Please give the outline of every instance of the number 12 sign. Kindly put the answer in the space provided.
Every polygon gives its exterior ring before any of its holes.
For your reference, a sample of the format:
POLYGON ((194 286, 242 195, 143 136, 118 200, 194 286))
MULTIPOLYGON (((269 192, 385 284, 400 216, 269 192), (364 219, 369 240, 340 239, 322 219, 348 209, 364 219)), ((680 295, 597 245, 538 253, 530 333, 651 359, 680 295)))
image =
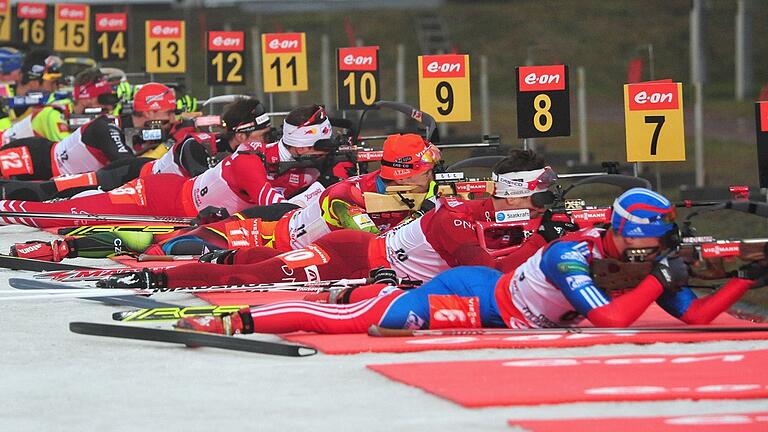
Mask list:
POLYGON ((420 109, 430 114, 439 122, 454 122, 471 121, 471 103, 470 90, 469 55, 450 55, 431 55, 418 57, 419 69, 419 81, 420 109))
POLYGON ((682 84, 670 82, 648 82, 650 83, 624 84, 627 162, 685 161, 685 148, 683 114, 682 84))

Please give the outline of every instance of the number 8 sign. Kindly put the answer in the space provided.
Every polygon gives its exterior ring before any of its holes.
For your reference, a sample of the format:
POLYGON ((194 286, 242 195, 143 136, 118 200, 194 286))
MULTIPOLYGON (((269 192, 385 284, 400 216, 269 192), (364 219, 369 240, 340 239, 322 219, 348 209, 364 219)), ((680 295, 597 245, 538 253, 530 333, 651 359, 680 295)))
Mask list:
POLYGON ((430 114, 439 122, 454 122, 471 121, 471 107, 469 65, 469 55, 431 55, 418 57, 419 67, 419 83, 420 109, 430 114))
POLYGON ((570 109, 568 75, 568 69, 566 65, 550 65, 546 66, 525 66, 516 68, 518 138, 530 138, 564 136, 570 136, 570 109))
POLYGON ((624 87, 627 162, 685 161, 685 149, 683 115, 682 84, 670 82, 651 82, 647 83, 627 84, 624 87))

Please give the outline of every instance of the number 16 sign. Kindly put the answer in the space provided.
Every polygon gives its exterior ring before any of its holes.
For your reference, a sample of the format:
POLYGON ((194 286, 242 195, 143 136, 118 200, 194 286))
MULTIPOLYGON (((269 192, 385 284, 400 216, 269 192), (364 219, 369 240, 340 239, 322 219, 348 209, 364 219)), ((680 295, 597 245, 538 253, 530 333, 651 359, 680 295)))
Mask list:
POLYGON ((683 113, 682 84, 670 82, 650 82, 624 85, 626 136, 627 162, 685 161, 685 147, 683 113))

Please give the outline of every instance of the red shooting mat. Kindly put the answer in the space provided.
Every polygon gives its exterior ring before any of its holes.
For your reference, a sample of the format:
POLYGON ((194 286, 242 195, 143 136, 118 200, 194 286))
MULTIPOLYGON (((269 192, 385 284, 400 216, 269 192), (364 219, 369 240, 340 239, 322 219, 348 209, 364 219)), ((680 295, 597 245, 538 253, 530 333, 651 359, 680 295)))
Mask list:
MULTIPOLYGON (((578 334, 522 335, 508 336, 498 335, 476 336, 401 337, 371 337, 363 334, 341 335, 322 335, 303 333, 283 336, 287 340, 311 346, 326 354, 352 354, 366 352, 412 352, 432 350, 455 350, 493 348, 500 349, 574 347, 623 343, 648 344, 660 342, 676 343, 729 340, 759 340, 768 338, 768 332, 738 333, 715 333, 698 332, 694 333, 647 333, 625 334, 578 334)), ((652 305, 634 326, 639 327, 684 326, 685 324, 668 315, 658 306, 652 305)), ((722 313, 711 325, 736 326, 761 325, 738 319, 722 313)), ((768 324, 761 324, 767 328, 768 324)))
POLYGON ((765 432, 768 428, 768 412, 756 412, 752 413, 734 413, 703 415, 696 415, 669 417, 645 417, 599 418, 562 420, 509 420, 509 425, 521 427, 532 432, 559 432, 563 431, 576 432, 613 432, 617 431, 626 432, 730 432, 736 430, 740 432, 765 432))
POLYGON ((608 401, 645 401, 679 399, 739 399, 768 397, 768 374, 764 373, 768 358, 768 350, 738 352, 670 355, 642 355, 583 357, 565 357, 472 361, 410 363, 372 365, 369 368, 393 380, 416 387, 466 407, 506 406, 608 401))

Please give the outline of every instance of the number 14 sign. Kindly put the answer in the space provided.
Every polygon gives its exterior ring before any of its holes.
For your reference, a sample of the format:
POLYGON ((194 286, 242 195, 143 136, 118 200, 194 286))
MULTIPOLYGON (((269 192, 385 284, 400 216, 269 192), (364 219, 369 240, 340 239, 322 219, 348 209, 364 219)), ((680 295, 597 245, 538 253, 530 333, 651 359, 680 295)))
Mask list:
POLYGON ((683 115, 682 84, 670 82, 650 82, 624 85, 626 136, 627 162, 685 161, 685 145, 683 115))

